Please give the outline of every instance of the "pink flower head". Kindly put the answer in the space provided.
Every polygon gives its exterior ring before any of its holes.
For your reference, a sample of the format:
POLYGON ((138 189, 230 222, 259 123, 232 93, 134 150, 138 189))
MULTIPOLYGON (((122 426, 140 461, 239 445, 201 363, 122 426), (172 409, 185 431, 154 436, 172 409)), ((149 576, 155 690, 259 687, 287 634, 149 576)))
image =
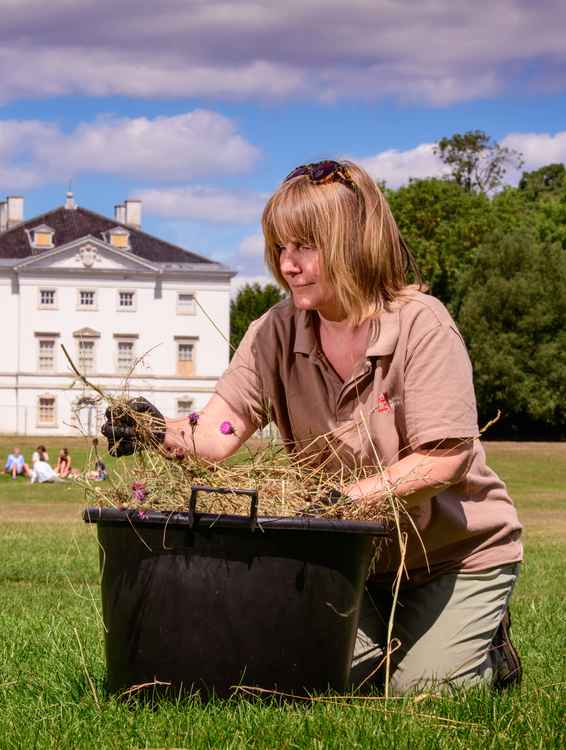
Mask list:
POLYGON ((143 482, 134 482, 131 487, 132 491, 132 499, 142 503, 146 499, 147 495, 147 491, 143 482))
POLYGON ((200 418, 200 415, 196 412, 192 411, 188 416, 189 425, 193 426, 193 427, 197 425, 200 418))
POLYGON ((139 512, 138 510, 138 516, 140 519, 144 519, 146 515, 146 513, 144 510, 140 510, 139 512))
POLYGON ((235 434, 235 429, 230 421, 223 421, 220 426, 220 432, 225 435, 228 435, 235 434))

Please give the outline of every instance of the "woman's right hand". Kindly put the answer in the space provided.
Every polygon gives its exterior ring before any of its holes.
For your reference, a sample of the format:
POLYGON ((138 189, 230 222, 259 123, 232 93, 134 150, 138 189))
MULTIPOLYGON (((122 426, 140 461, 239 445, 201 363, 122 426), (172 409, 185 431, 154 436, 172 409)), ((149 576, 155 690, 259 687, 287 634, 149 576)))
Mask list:
POLYGON ((128 401, 125 408, 119 405, 109 406, 105 413, 105 421, 101 429, 102 434, 107 438, 109 454, 116 457, 132 454, 136 451, 153 445, 158 446, 164 443, 166 431, 166 420, 159 410, 143 397, 138 397, 128 401), (136 418, 136 414, 144 415, 144 429, 140 429, 140 424, 136 418))

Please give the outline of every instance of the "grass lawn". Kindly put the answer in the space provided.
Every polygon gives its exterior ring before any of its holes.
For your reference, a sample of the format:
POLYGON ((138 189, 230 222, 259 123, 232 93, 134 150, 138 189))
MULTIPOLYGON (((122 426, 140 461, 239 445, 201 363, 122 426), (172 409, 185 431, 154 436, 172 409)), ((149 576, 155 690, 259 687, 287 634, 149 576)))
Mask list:
MULTIPOLYGON (((129 706, 105 694, 103 633, 99 610, 98 553, 94 526, 85 526, 79 518, 84 502, 80 488, 71 482, 52 485, 35 485, 0 477, 0 733, 0 748, 242 748, 539 748, 543 750, 566 747, 564 713, 566 693, 564 587, 566 560, 566 443, 486 443, 489 462, 507 482, 525 525, 526 562, 513 599, 513 638, 522 656, 525 673, 522 687, 502 695, 479 690, 449 697, 391 700, 331 699, 298 704, 260 703, 241 697, 202 705, 196 700, 129 706)), ((37 442, 46 442, 53 464, 62 445, 69 447, 75 467, 86 464, 90 444, 82 439, 17 440, 28 461, 37 442)), ((13 438, 0 438, 0 457, 4 458, 13 445, 13 438)))

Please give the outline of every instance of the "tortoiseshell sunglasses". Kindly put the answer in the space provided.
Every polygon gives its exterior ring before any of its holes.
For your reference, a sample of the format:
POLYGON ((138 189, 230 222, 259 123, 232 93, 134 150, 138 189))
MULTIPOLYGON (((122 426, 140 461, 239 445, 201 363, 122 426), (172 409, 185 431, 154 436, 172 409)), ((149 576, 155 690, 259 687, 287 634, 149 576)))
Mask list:
POLYGON ((336 161, 330 160, 323 161, 297 166, 285 179, 283 183, 300 176, 307 176, 312 184, 319 185, 336 181, 340 182, 356 192, 357 188, 350 175, 346 166, 336 161))

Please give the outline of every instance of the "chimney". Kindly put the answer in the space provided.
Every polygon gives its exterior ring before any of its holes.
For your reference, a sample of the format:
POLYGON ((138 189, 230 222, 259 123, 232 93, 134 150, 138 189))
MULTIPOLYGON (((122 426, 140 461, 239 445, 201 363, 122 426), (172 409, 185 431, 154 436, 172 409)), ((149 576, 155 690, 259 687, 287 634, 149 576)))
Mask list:
POLYGON ((125 201, 125 222, 127 225, 137 229, 141 229, 141 218, 142 204, 141 200, 135 199, 129 199, 125 201))
POLYGON ((70 210, 76 209, 76 205, 74 201, 73 194, 70 190, 66 195, 65 209, 70 210))
POLYGON ((3 200, 0 204, 0 233, 6 231, 7 227, 7 202, 3 200))
POLYGON ((24 208, 24 199, 20 196, 8 196, 6 201, 7 205, 7 228, 9 229, 23 222, 24 208))
POLYGON ((114 217, 116 221, 123 224, 126 223, 126 208, 124 204, 118 204, 114 206, 114 217))

